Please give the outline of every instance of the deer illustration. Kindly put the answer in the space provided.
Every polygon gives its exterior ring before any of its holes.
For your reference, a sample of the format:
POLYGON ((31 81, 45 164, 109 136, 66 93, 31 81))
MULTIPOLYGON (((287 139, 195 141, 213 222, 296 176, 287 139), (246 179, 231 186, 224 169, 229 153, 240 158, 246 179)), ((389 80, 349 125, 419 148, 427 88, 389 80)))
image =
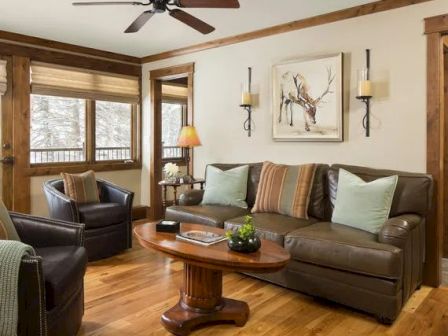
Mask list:
POLYGON ((330 66, 327 70, 327 86, 324 92, 320 96, 315 99, 309 95, 310 88, 304 77, 298 73, 295 75, 289 71, 283 75, 283 80, 286 80, 290 82, 291 77, 294 84, 294 88, 285 89, 285 85, 281 85, 281 98, 279 118, 278 122, 282 123, 282 116, 284 111, 286 118, 289 109, 290 119, 289 124, 292 128, 294 126, 293 117, 293 104, 299 105, 303 109, 303 113, 305 125, 305 129, 308 133, 310 130, 310 124, 316 124, 316 114, 318 107, 326 95, 333 93, 330 89, 332 83, 334 82, 335 76, 332 72, 330 66))

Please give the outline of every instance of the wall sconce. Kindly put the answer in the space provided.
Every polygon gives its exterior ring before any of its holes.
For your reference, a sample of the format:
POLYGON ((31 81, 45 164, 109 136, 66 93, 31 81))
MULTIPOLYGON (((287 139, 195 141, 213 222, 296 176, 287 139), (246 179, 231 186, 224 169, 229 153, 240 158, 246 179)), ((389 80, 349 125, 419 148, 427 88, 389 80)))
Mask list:
POLYGON ((366 131, 366 137, 370 137, 370 101, 373 96, 372 91, 372 83, 370 79, 370 49, 366 49, 366 68, 359 70, 358 75, 358 94, 356 98, 360 100, 365 103, 366 107, 366 113, 363 119, 363 126, 366 131))
POLYGON ((244 108, 244 110, 248 112, 248 117, 244 123, 243 126, 244 130, 248 132, 248 137, 251 137, 252 127, 252 111, 253 103, 251 89, 252 73, 252 69, 250 66, 248 69, 248 84, 247 89, 243 89, 242 96, 242 102, 240 106, 240 107, 244 108))

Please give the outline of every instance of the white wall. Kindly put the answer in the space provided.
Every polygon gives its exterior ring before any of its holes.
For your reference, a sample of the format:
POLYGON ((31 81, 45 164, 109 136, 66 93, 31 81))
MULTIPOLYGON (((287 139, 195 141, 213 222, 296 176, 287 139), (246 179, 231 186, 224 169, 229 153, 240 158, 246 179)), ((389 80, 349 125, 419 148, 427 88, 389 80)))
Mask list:
MULTIPOLYGON (((282 163, 323 162, 328 163, 344 163, 422 172, 426 169, 426 39, 424 35, 424 18, 448 13, 448 0, 437 0, 421 4, 260 39, 147 64, 143 67, 144 118, 143 139, 145 148, 149 148, 150 136, 150 123, 149 70, 194 61, 196 65, 194 94, 195 98, 194 118, 203 146, 196 150, 194 159, 196 176, 202 176, 206 163, 217 162, 245 162, 269 160, 282 163), (280 143, 272 141, 271 86, 271 65, 287 60, 303 57, 330 54, 342 51, 345 55, 344 73, 345 119, 345 141, 341 143, 302 143, 298 142, 280 143), (376 97, 372 100, 371 137, 365 138, 361 122, 365 110, 363 104, 355 99, 357 69, 365 66, 365 48, 372 49, 372 79, 376 84, 376 97), (260 104, 253 114, 256 128, 252 137, 248 138, 241 126, 246 116, 239 107, 242 83, 246 81, 248 65, 253 67, 253 83, 260 95, 260 104)), ((149 150, 144 152, 144 167, 141 185, 148 186, 149 150)), ((142 202, 148 203, 149 189, 142 188, 142 202)))
MULTIPOLYGON (((118 185, 135 193, 133 205, 141 205, 141 170, 127 170, 125 171, 97 172, 96 177, 109 181, 118 185)), ((45 197, 43 193, 42 188, 44 181, 56 178, 61 178, 58 176, 40 176, 40 177, 31 177, 31 214, 39 216, 48 216, 48 208, 45 197)))

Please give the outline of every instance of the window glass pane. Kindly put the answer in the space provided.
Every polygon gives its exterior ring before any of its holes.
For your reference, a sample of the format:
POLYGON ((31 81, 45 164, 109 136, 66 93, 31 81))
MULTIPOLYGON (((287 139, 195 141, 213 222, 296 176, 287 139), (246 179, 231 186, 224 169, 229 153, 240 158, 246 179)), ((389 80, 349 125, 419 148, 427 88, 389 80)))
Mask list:
POLYGON ((85 147, 84 145, 86 136, 85 125, 85 118, 86 104, 85 100, 81 99, 59 97, 38 95, 31 95, 31 118, 30 153, 30 163, 46 163, 69 162, 76 162, 85 161, 85 147))
POLYGON ((132 117, 132 106, 131 104, 102 101, 96 101, 96 161, 117 160, 128 160, 132 159, 131 150, 132 135, 131 131, 132 117))
POLYGON ((183 125, 183 104, 177 103, 162 103, 162 144, 163 152, 162 157, 163 159, 178 158, 182 158, 182 149, 177 146, 178 139, 181 129, 183 125))

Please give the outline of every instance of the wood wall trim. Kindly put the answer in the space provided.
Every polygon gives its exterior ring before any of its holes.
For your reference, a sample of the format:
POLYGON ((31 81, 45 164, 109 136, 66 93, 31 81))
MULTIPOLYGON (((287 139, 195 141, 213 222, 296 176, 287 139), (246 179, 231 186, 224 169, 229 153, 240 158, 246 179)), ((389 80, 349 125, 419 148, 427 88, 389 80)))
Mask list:
POLYGON ((425 31, 427 35, 427 172, 433 176, 434 183, 433 207, 427 219, 426 232, 426 260, 424 272, 424 283, 438 288, 441 282, 441 261, 443 254, 443 246, 444 226, 448 209, 446 203, 448 187, 446 185, 447 181, 446 177, 448 172, 447 154, 448 142, 447 134, 448 121, 445 117, 445 100, 444 87, 445 83, 443 34, 448 33, 448 21, 445 15, 425 19, 425 31))
POLYGON ((140 58, 111 52, 102 50, 75 45, 26 35, 0 30, 0 40, 12 42, 24 46, 30 46, 36 48, 43 48, 52 50, 72 53, 80 55, 98 58, 121 63, 136 64, 140 64, 140 58))
POLYGON ((143 165, 139 162, 128 163, 120 162, 103 162, 99 163, 90 164, 86 163, 75 163, 59 164, 51 166, 52 165, 47 165, 43 166, 35 165, 31 167, 27 167, 24 171, 25 176, 38 176, 57 175, 62 172, 69 173, 81 173, 90 170, 97 172, 113 171, 134 170, 141 169, 143 165))
POLYGON ((106 72, 125 75, 137 76, 141 76, 141 64, 127 64, 84 56, 71 54, 58 51, 49 50, 26 46, 21 46, 16 44, 0 41, 0 50, 2 55, 27 57, 34 61, 49 63, 66 66, 86 69, 90 70, 106 72))
POLYGON ((438 33, 448 30, 448 14, 444 14, 446 15, 441 15, 425 19, 425 34, 438 33))
POLYGON ((142 58, 142 64, 147 63, 206 50, 230 45, 261 38, 307 28, 326 24, 358 17, 395 9, 416 4, 427 2, 433 0, 383 0, 349 8, 317 16, 290 22, 250 32, 190 46, 148 56, 142 58))
MULTIPOLYGON (((195 66, 193 62, 186 64, 153 70, 149 72, 150 84, 151 110, 151 114, 150 118, 151 122, 151 155, 149 171, 150 175, 150 200, 151 204, 150 211, 150 219, 159 219, 163 217, 163 210, 161 197, 162 193, 161 187, 157 183, 162 180, 162 152, 161 139, 162 135, 161 130, 161 113, 162 91, 162 81, 182 77, 188 77, 188 112, 189 120, 192 124, 193 116, 193 77, 195 66)), ((193 150, 190 150, 190 173, 193 174, 192 166, 193 150)))
POLYGON ((30 180, 25 171, 29 165, 30 131, 30 127, 23 125, 29 125, 30 115, 30 88, 29 84, 30 72, 30 58, 14 56, 12 59, 13 67, 12 91, 13 101, 13 125, 12 123, 13 130, 12 143, 13 153, 15 160, 13 166, 13 202, 12 207, 13 211, 24 213, 29 213, 31 208, 30 189, 30 180))

